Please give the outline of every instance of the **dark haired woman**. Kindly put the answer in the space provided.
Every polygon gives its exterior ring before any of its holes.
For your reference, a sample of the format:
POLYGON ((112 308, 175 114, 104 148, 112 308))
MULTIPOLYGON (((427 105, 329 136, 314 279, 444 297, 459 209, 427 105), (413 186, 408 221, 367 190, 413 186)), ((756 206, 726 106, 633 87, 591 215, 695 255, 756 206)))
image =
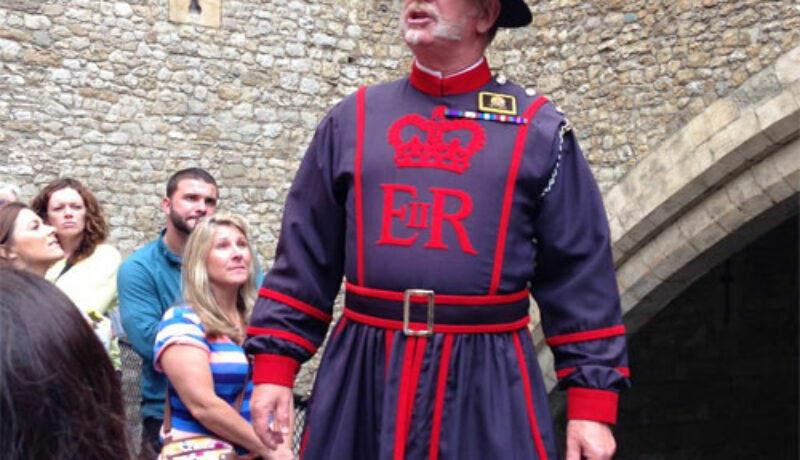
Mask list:
POLYGON ((129 459, 124 411, 119 381, 103 348, 76 308, 60 290, 39 276, 0 266, 0 351, 0 423, 0 452, 5 460, 50 459, 70 460, 75 459, 129 459))
POLYGON ((57 240, 54 228, 44 223, 41 218, 25 205, 18 202, 12 202, 0 206, 0 266, 5 266, 27 271, 43 277, 48 268, 65 255, 57 240))
MULTIPOLYGON (((104 243, 108 230, 101 207, 91 191, 77 180, 69 178, 63 178, 52 182, 42 189, 32 203, 32 208, 46 222, 55 227, 57 237, 66 256, 51 267, 44 276, 57 285, 75 304, 79 309, 92 319, 99 338, 106 344, 110 340, 111 322, 104 318, 116 307, 117 295, 116 275, 121 261, 120 253, 113 247, 104 243)), ((118 348, 114 343, 109 349, 116 368, 120 368, 118 348)))

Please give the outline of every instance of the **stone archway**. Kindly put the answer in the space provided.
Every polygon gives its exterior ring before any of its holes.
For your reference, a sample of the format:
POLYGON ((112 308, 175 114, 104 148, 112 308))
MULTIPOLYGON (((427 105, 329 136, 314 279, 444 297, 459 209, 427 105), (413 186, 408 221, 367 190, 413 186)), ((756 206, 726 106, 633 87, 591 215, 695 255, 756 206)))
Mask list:
POLYGON ((797 195, 800 190, 800 46, 777 60, 767 72, 772 72, 780 86, 778 94, 754 103, 743 103, 733 96, 716 102, 647 157, 605 196, 610 222, 623 310, 629 333, 633 332, 701 274, 797 210, 797 195))
MULTIPOLYGON (((767 71, 778 86, 771 96, 755 102, 734 95, 716 102, 677 132, 636 166, 604 196, 611 229, 613 249, 625 323, 629 334, 633 333, 705 272, 792 214, 797 213, 800 188, 800 45, 779 58, 767 71)), ((534 333, 539 351, 539 359, 548 389, 556 385, 551 352, 545 346, 540 325, 534 333)))

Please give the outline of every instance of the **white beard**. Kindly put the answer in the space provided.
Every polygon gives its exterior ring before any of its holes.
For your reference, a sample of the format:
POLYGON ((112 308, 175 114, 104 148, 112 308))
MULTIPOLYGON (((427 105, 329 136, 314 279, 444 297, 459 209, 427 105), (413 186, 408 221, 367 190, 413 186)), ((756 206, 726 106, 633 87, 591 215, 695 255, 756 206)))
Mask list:
MULTIPOLYGON (((443 19, 433 5, 423 4, 415 4, 409 5, 409 9, 417 8, 425 10, 436 23, 431 33, 433 37, 439 38, 450 41, 458 41, 462 38, 464 27, 464 20, 450 21, 443 19)), ((410 45, 417 45, 423 40, 426 35, 424 31, 416 29, 408 29, 405 21, 406 13, 401 14, 400 23, 400 27, 406 42, 410 45)))
MULTIPOLYGON (((463 23, 446 21, 439 19, 432 30, 432 36, 438 38, 450 41, 459 41, 462 37, 464 27, 463 23)), ((406 43, 413 45, 418 45, 427 34, 425 30, 412 29, 408 29, 404 23, 402 27, 406 43)))

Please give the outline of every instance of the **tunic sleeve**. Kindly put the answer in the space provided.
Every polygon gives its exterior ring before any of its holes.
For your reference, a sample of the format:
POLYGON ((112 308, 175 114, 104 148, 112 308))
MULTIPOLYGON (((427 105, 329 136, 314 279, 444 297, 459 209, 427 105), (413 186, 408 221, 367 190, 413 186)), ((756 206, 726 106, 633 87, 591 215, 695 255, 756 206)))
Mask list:
POLYGON ((331 314, 333 302, 341 284, 344 269, 345 209, 346 187, 336 186, 334 166, 338 148, 335 134, 337 130, 334 118, 330 114, 319 126, 300 166, 287 197, 275 262, 263 282, 251 319, 245 346, 246 351, 254 356, 254 383, 273 383, 292 387, 299 365, 314 354, 324 338, 332 318, 331 314))
POLYGON ((584 419, 616 423, 617 393, 630 385, 625 343, 625 330, 622 324, 619 296, 613 263, 607 219, 599 190, 572 131, 564 135, 563 146, 556 135, 553 158, 557 158, 550 183, 539 205, 535 219, 537 253, 536 270, 532 283, 534 296, 541 310, 542 323, 547 343, 553 351, 559 385, 568 392, 567 418, 584 419))

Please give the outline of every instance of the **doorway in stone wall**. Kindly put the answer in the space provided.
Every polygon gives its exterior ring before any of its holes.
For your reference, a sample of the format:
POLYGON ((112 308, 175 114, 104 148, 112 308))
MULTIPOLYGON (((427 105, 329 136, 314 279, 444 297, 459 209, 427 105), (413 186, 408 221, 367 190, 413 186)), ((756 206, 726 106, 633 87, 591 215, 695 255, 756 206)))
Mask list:
POLYGON ((642 459, 798 459, 798 279, 798 218, 795 214, 706 273, 629 338, 629 354, 634 386, 621 400, 619 422, 616 431, 619 447, 617 458, 642 459))

